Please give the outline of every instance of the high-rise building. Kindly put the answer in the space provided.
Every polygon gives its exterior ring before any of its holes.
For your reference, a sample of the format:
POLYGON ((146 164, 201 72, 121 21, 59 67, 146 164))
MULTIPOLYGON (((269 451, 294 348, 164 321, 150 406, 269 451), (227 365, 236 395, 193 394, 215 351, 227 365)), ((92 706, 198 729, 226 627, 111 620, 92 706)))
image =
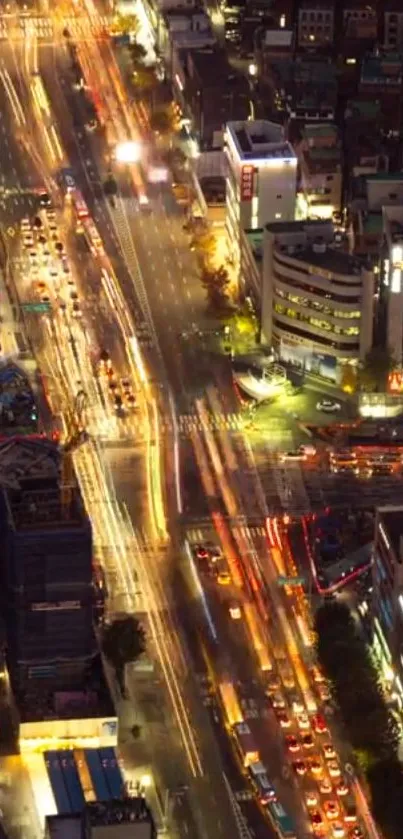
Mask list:
POLYGON ((228 170, 226 186, 226 219, 228 240, 235 259, 239 258, 239 243, 241 231, 248 229, 257 229, 272 221, 293 221, 295 214, 297 166, 297 159, 291 144, 284 139, 283 130, 280 125, 266 121, 239 121, 226 123, 226 151, 228 163, 228 170))
POLYGON ((66 501, 60 487, 60 449, 48 440, 24 437, 11 439, 0 444, 0 536, 2 544, 1 581, 1 597, 5 618, 7 637, 7 661, 13 684, 17 692, 28 684, 31 688, 36 681, 69 684, 82 683, 83 676, 97 649, 93 625, 94 601, 91 525, 85 512, 78 487, 73 485, 66 501))
POLYGON ((338 382, 346 364, 356 365, 372 346, 374 283, 373 274, 358 260, 337 247, 333 225, 330 221, 310 221, 306 222, 272 223, 267 225, 264 232, 261 307, 261 326, 262 340, 276 351, 280 358, 300 366, 307 370, 321 374, 338 382))
POLYGON ((373 590, 372 594, 371 613, 374 648, 382 665, 384 673, 397 694, 403 697, 403 507, 386 506, 376 509, 374 559, 372 569, 373 590))
POLYGON ((387 314, 385 343, 389 348, 397 365, 401 366, 403 357, 403 207, 398 205, 383 206, 383 217, 385 252, 385 258, 381 267, 382 294, 386 301, 387 314))

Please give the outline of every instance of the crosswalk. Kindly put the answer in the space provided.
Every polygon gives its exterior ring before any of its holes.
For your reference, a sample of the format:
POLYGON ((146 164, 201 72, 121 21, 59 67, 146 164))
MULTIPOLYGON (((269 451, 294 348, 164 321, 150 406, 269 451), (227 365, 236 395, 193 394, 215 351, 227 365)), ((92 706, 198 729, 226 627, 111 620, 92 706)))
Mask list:
MULTIPOLYGON (((267 534, 264 526, 239 526, 235 525, 233 529, 235 535, 239 534, 247 538, 250 537, 255 537, 264 538, 267 534)), ((203 544, 203 542, 210 540, 210 536, 204 528, 198 527, 200 528, 191 528, 186 531, 186 538, 191 545, 203 544)))
POLYGON ((180 433, 188 433, 192 431, 217 430, 229 430, 238 431, 243 430, 244 424, 244 419, 242 415, 235 413, 221 413, 219 414, 209 414, 207 418, 202 420, 198 414, 183 414, 178 416, 178 429, 180 433))
POLYGON ((60 22, 49 17, 42 16, 22 15, 17 17, 13 15, 0 15, 0 40, 18 37, 36 36, 39 40, 52 41, 58 37, 62 37, 65 30, 75 40, 84 40, 91 36, 100 37, 107 33, 109 24, 107 17, 68 17, 60 22))

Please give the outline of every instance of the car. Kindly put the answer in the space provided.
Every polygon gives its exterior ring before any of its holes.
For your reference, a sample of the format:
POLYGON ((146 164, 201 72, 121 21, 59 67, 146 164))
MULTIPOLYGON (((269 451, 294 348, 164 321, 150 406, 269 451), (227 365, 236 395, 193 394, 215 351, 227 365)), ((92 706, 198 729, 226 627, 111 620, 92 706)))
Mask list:
POLYGON ((82 313, 80 305, 77 301, 73 301, 72 311, 73 317, 78 319, 82 317, 82 313))
POLYGON ((321 412, 330 413, 338 413, 341 409, 341 403, 335 400, 331 399, 322 399, 316 403, 316 410, 321 412))
POLYGON ((37 253, 35 250, 31 250, 29 254, 30 261, 35 263, 37 259, 37 253))
POLYGON ((70 299, 73 301, 78 300, 78 293, 75 291, 71 291, 70 294, 70 299))
POLYGON ((50 299, 49 295, 45 293, 46 294, 42 294, 40 298, 41 302, 45 304, 50 304, 50 299))
POLYGON ((325 677, 318 666, 314 665, 310 670, 311 676, 316 685, 325 682, 325 677))
POLYGON ((235 603, 231 603, 229 607, 229 613, 232 620, 240 620, 242 616, 241 610, 239 605, 235 603))
POLYGON ((296 693, 289 694, 289 701, 293 711, 296 714, 304 715, 304 705, 301 699, 296 693))
POLYGON ((322 764, 320 760, 316 758, 315 758, 311 760, 310 765, 310 769, 313 776, 317 778, 321 778, 323 775, 323 768, 322 764))
POLYGON ((226 570, 221 570, 217 575, 217 580, 218 584, 222 586, 226 586, 231 584, 231 577, 230 573, 226 570))
POLYGON ((302 444, 298 447, 298 451, 309 457, 315 456, 317 452, 316 447, 312 444, 302 444))
POLYGON ((328 728, 326 722, 324 718, 321 714, 316 714, 312 719, 313 726, 314 730, 317 734, 328 734, 328 728))
POLYGON ((136 406, 137 402, 137 400, 134 394, 132 393, 128 393, 126 396, 126 400, 129 407, 133 408, 136 406))
POLYGON ((103 349, 102 349, 100 353, 99 359, 100 365, 106 369, 112 370, 112 362, 109 354, 107 350, 103 349))
POLYGON ((197 544, 193 546, 193 550, 197 558, 201 560, 208 559, 209 555, 209 553, 205 546, 201 544, 197 544))
POLYGON ((323 835, 324 829, 324 822, 321 813, 317 810, 315 810, 310 813, 310 818, 312 826, 313 831, 315 834, 320 836, 323 835))
POLYGON ((332 836, 336 839, 342 839, 345 835, 345 829, 342 823, 340 822, 334 822, 331 827, 332 832, 332 836))
POLYGON ((302 461, 306 460, 307 455, 299 450, 294 451, 290 451, 280 454, 280 462, 295 461, 302 461))
POLYGON ((355 826, 350 832, 349 830, 349 839, 364 839, 364 834, 360 827, 359 826, 355 826))
POLYGON ((284 712, 279 712, 277 716, 278 721, 281 727, 282 728, 287 729, 291 727, 291 721, 287 714, 284 712))
POLYGON ((357 813, 355 807, 355 805, 349 805, 346 809, 344 815, 344 821, 346 825, 356 824, 357 820, 357 813))
POLYGON ((336 753, 334 748, 332 744, 330 743, 326 743, 324 744, 323 745, 323 749, 324 755, 327 760, 334 760, 336 757, 336 753))
POLYGON ((340 767, 337 761, 330 761, 328 764, 328 771, 331 777, 334 778, 338 778, 340 777, 341 773, 340 767))
POLYGON ((307 766, 305 762, 301 760, 300 760, 293 762, 294 769, 297 774, 301 776, 307 775, 306 774, 307 770, 307 766))
POLYGON ((67 275, 68 274, 70 274, 70 267, 65 261, 62 266, 63 273, 67 275))
POLYGON ((317 807, 318 803, 318 798, 317 793, 311 790, 306 793, 305 798, 305 802, 308 809, 315 808, 317 807))
POLYGON ((332 793, 333 789, 332 785, 329 779, 327 778, 322 778, 319 784, 319 791, 324 795, 328 795, 332 793))
POLYGON ((54 278, 58 277, 58 269, 56 265, 57 264, 51 264, 49 267, 49 272, 50 276, 54 278))
POLYGON ((322 683, 317 685, 318 692, 321 702, 328 702, 331 698, 331 692, 329 687, 326 683, 322 683))
POLYGON ((288 689, 293 689, 295 686, 295 682, 294 677, 291 671, 287 670, 283 672, 282 676, 284 687, 288 689))
POLYGON ((297 739, 294 735, 288 735, 285 739, 286 745, 288 749, 291 753, 295 753, 300 751, 300 744, 297 739))
POLYGON ((314 744, 313 736, 309 733, 307 733, 302 736, 302 744, 304 749, 309 749, 313 748, 314 744))
POLYGON ((126 378, 122 378, 121 381, 122 392, 127 393, 131 392, 132 386, 130 380, 126 378))
POLYGON ((276 693, 270 697, 273 708, 283 710, 285 707, 285 703, 286 705, 284 698, 281 693, 276 693))
POLYGON ((340 814, 340 808, 337 800, 324 801, 324 808, 327 818, 331 820, 337 819, 340 814))
POLYGON ((31 248, 34 244, 34 241, 32 235, 28 235, 23 237, 23 242, 24 246, 27 250, 31 248))
POLYGON ((302 730, 308 730, 310 727, 310 723, 308 715, 305 713, 299 713, 296 717, 296 721, 299 729, 302 730))
POLYGON ((48 263, 51 256, 50 250, 46 249, 42 251, 42 261, 45 265, 48 263))
POLYGON ((338 796, 343 796, 347 795, 349 791, 349 787, 347 785, 344 780, 340 780, 336 785, 335 787, 335 791, 338 796))
POLYGON ((121 413, 123 408, 123 403, 122 396, 118 393, 117 392, 114 396, 114 406, 116 413, 121 413))
POLYGON ((270 695, 275 693, 280 689, 281 685, 280 680, 276 675, 273 675, 269 678, 266 690, 266 694, 270 695))
POLYGON ((28 217, 24 217, 21 221, 20 225, 22 231, 29 230, 27 231, 31 230, 31 223, 29 218, 28 217))
POLYGON ((117 391, 118 387, 118 385, 116 379, 111 377, 110 379, 109 377, 108 386, 109 390, 113 391, 117 391))

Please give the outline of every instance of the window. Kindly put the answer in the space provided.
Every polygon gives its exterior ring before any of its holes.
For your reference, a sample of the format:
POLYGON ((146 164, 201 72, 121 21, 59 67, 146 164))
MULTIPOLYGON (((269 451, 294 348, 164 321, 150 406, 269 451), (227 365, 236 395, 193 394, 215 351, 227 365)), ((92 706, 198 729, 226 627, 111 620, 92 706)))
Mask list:
POLYGON ((326 177, 326 181, 328 182, 332 182, 333 180, 333 175, 327 175, 326 177))
POLYGON ((397 193, 393 192, 391 193, 389 193, 388 198, 392 200, 396 200, 398 196, 397 197, 397 193))
POLYGON ((281 194, 277 194, 276 199, 277 197, 277 201, 278 200, 282 199, 282 195, 281 194))

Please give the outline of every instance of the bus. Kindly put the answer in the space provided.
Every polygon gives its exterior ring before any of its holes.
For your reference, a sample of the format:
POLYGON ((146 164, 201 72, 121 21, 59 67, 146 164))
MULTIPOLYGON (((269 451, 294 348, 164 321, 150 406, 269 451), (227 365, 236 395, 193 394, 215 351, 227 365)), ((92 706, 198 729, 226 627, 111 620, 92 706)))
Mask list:
POLYGON ((52 790, 58 813, 64 815, 72 812, 70 800, 66 785, 61 763, 61 752, 57 751, 48 751, 44 753, 44 758, 47 771, 52 790))
POLYGON ((89 218, 83 218, 83 227, 86 238, 92 254, 95 256, 104 254, 104 250, 101 238, 95 225, 93 221, 89 218))
POLYGON ((275 801, 277 797, 273 786, 268 779, 265 766, 260 762, 250 764, 249 769, 249 774, 254 788, 257 793, 259 800, 262 805, 265 805, 272 801, 275 801))
POLYGON ((287 815, 279 801, 272 801, 267 804, 266 809, 271 821, 274 825, 279 839, 297 839, 296 829, 291 817, 287 815))
POLYGON ((242 722, 242 713, 234 687, 232 683, 228 681, 219 683, 219 688, 220 696, 227 720, 231 726, 242 722))
POLYGON ((259 762, 260 758, 259 753, 251 731, 248 725, 244 721, 234 724, 232 729, 237 747, 244 767, 247 768, 253 763, 259 762))
POLYGON ((344 822, 348 825, 355 825, 357 822, 357 810, 356 803, 354 795, 350 791, 349 795, 343 796, 344 822))
POLYGON ((69 168, 65 168, 60 171, 60 182, 66 194, 71 194, 76 188, 76 184, 74 175, 73 171, 69 168))
POLYGON ((89 211, 86 203, 80 191, 75 189, 72 196, 73 200, 74 207, 79 221, 83 221, 89 217, 89 211))

